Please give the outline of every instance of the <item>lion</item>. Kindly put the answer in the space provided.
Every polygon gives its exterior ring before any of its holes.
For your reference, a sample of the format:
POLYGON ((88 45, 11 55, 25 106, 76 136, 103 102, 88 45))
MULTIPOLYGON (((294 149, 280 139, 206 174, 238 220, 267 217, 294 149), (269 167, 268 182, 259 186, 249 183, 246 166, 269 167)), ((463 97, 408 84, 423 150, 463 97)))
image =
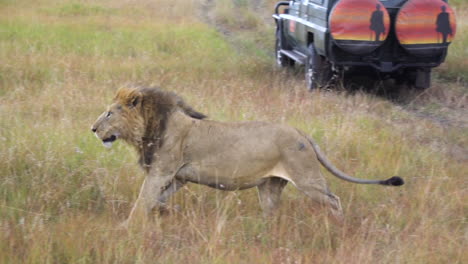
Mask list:
POLYGON ((217 189, 232 191, 257 187, 261 207, 265 215, 271 215, 277 209, 282 191, 288 182, 292 184, 318 205, 329 208, 328 212, 337 219, 342 219, 343 215, 340 199, 330 191, 318 165, 323 165, 330 173, 343 180, 360 184, 376 184, 392 186, 404 185, 403 179, 397 176, 384 180, 371 180, 354 178, 337 169, 324 155, 317 144, 304 132, 286 125, 254 121, 229 123, 210 120, 203 114, 188 106, 183 99, 174 93, 155 88, 139 87, 125 87, 118 90, 113 102, 92 126, 92 131, 107 147, 111 147, 113 142, 120 139, 134 147, 139 155, 139 162, 146 174, 137 199, 127 219, 127 223, 138 214, 147 220, 154 208, 164 206, 168 198, 187 183, 203 184, 217 189))

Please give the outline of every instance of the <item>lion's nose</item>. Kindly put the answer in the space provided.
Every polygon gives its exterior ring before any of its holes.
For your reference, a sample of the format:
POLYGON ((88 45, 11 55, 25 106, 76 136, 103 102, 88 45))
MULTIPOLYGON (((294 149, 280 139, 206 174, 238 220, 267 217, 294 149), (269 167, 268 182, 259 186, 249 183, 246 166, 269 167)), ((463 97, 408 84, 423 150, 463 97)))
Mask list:
POLYGON ((97 130, 97 128, 93 127, 91 129, 94 134, 97 130))

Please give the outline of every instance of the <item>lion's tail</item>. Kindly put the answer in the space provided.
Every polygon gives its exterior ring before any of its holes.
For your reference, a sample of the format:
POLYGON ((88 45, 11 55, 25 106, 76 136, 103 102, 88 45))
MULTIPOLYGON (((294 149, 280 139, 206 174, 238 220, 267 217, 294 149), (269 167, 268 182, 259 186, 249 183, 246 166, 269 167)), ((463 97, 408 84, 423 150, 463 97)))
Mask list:
POLYGON ((334 175, 339 178, 343 180, 355 183, 362 184, 377 184, 391 186, 400 186, 404 184, 404 180, 401 177, 395 176, 385 180, 375 180, 361 179, 350 176, 336 168, 326 157, 320 149, 320 148, 310 137, 306 136, 309 142, 312 146, 316 154, 318 159, 323 166, 334 175))

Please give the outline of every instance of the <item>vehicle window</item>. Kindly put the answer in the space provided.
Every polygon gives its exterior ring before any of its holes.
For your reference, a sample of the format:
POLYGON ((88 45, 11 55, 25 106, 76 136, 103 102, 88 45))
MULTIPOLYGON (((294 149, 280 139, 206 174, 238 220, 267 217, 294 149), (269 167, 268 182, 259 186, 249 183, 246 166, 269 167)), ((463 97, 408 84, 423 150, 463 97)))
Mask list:
POLYGON ((308 0, 313 3, 322 5, 324 1, 325 0, 308 0))

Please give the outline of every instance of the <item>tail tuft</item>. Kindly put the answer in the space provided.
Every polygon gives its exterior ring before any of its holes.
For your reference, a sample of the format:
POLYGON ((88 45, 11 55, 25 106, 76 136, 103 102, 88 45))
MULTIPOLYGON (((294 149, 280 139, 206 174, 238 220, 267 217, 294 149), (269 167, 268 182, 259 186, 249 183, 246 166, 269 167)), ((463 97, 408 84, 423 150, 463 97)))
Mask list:
POLYGON ((404 180, 401 177, 395 176, 392 177, 386 180, 380 182, 380 184, 384 185, 393 186, 400 186, 404 184, 404 180))

